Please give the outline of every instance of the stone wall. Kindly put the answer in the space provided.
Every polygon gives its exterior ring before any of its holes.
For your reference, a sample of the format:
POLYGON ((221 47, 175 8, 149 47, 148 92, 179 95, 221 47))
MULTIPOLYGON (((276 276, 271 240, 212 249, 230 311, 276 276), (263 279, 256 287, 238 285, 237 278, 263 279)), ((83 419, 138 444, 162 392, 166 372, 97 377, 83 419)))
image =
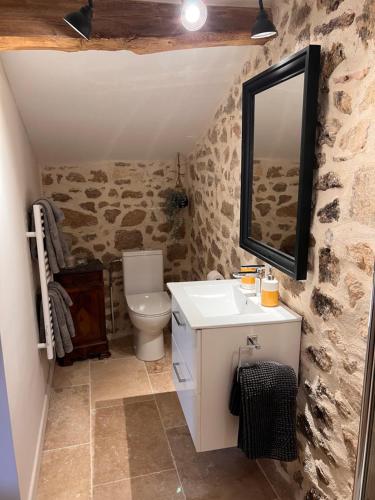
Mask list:
POLYGON ((260 158, 254 161, 253 180, 253 209, 251 223, 252 236, 266 244, 289 254, 294 255, 299 178, 299 164, 285 160, 276 160, 272 158, 260 158))
MULTIPOLYGON (((131 162, 121 161, 104 163, 69 166, 47 166, 43 168, 43 187, 44 195, 51 198, 65 212, 64 231, 71 243, 73 255, 83 254, 91 258, 99 258, 107 267, 110 261, 121 256, 121 250, 142 249, 164 249, 165 281, 179 281, 188 277, 188 268, 186 236, 186 224, 187 208, 181 212, 181 223, 177 231, 172 227, 163 211, 167 190, 175 186, 177 173, 175 162, 131 162)), ((129 326, 124 299, 121 266, 117 265, 114 275, 114 306, 117 333, 129 333, 129 326)), ((109 295, 107 287, 106 299, 107 331, 111 333, 109 295)), ((104 274, 108 286, 108 272, 104 274)))
POLYGON ((249 59, 216 114, 210 128, 189 156, 188 170, 191 204, 190 246, 193 272, 196 278, 203 278, 208 270, 216 268, 227 276, 242 263, 254 262, 253 256, 239 249, 240 170, 241 146, 241 83, 310 43, 322 44, 322 67, 320 84, 314 196, 309 256, 309 270, 306 282, 297 282, 280 273, 282 300, 304 317, 301 353, 300 386, 298 401, 298 424, 299 460, 289 464, 263 461, 263 466, 283 499, 328 499, 349 500, 352 494, 360 409, 369 306, 375 246, 375 123, 374 119, 375 89, 374 45, 375 23, 374 0, 318 0, 311 2, 300 0, 283 0, 275 2, 274 17, 280 35, 263 47, 249 47, 249 59))

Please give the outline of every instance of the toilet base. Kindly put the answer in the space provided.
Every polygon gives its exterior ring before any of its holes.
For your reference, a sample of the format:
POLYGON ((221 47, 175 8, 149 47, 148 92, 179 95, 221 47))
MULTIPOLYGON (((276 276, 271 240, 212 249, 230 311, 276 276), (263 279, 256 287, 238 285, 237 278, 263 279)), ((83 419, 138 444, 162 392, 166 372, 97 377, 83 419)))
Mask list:
POLYGON ((138 329, 135 333, 135 352, 137 358, 143 361, 155 361, 160 359, 164 357, 165 353, 164 348, 164 344, 163 329, 159 332, 153 333, 145 332, 138 329))

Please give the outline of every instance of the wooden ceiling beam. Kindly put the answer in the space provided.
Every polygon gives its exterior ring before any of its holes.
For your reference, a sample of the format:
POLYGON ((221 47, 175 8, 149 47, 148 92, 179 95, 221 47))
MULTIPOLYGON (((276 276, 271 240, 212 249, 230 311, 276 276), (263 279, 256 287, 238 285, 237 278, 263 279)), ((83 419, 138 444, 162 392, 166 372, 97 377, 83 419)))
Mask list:
MULTIPOLYGON (((64 15, 78 9, 85 4, 85 0, 0 0, 0 51, 35 49, 70 51, 93 50, 128 50, 138 54, 148 54, 158 52, 183 49, 220 46, 263 45, 266 40, 251 40, 250 30, 258 12, 258 8, 212 6, 208 6, 208 17, 205 26, 197 32, 187 32, 180 23, 180 4, 126 0, 94 0, 94 12, 92 37, 88 42, 82 38, 63 21, 64 15)), ((272 19, 271 12, 267 12, 272 19)))

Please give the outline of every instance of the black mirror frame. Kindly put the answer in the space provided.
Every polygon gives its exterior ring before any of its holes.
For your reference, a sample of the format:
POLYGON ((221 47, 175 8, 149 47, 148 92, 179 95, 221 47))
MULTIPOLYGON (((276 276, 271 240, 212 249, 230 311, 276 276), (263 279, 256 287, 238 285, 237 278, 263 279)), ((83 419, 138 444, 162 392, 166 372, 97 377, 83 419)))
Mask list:
POLYGON ((304 49, 276 64, 243 84, 242 137, 241 196, 240 225, 240 247, 282 271, 297 280, 306 279, 311 210, 313 171, 315 159, 315 142, 318 92, 319 86, 320 58, 320 45, 310 45, 304 49), (271 247, 251 237, 252 190, 254 134, 254 98, 256 94, 304 72, 304 81, 303 104, 300 157, 300 178, 298 194, 295 253, 294 257, 271 247))

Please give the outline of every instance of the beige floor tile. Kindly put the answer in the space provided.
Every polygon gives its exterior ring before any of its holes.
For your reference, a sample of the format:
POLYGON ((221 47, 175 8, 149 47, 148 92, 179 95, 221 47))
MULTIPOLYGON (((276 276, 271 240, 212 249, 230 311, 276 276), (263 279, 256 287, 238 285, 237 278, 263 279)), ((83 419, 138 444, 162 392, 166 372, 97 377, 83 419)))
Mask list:
POLYGON ((60 389, 52 389, 50 400, 45 437, 44 450, 60 448, 68 446, 86 443, 90 441, 90 420, 89 385, 83 386, 68 387, 60 389))
POLYGON ((165 355, 163 358, 157 361, 145 362, 146 367, 149 374, 159 373, 170 370, 172 363, 171 340, 171 335, 164 335, 165 355))
POLYGON ((121 405, 96 409, 93 420, 94 456, 94 475, 93 473, 94 485, 111 481, 116 481, 130 476, 129 467, 128 439, 126 432, 125 409, 123 402, 121 405))
POLYGON ((98 437, 95 438, 93 468, 93 485, 119 480, 130 477, 129 451, 128 447, 127 436, 124 434, 118 433, 113 435, 102 438, 98 437))
POLYGON ((90 496, 90 481, 91 477, 90 468, 90 452, 89 445, 82 445, 63 449, 43 452, 41 464, 40 478, 38 487, 37 500, 70 500, 79 498, 81 500, 89 500, 90 496))
POLYGON ((171 371, 167 371, 161 373, 149 374, 150 381, 152 386, 153 393, 156 394, 175 391, 174 383, 173 382, 172 375, 171 371))
POLYGON ((143 362, 138 360, 135 358, 128 358, 98 361, 91 364, 91 374, 92 406, 98 401, 107 401, 113 399, 125 398, 149 394, 152 392, 148 379, 146 370, 143 362))
POLYGON ((178 427, 167 431, 168 437, 187 500, 229 500, 233 498, 239 500, 274 500, 275 496, 256 463, 247 459, 240 450, 233 448, 210 452, 196 453, 194 446, 187 427, 178 427))
POLYGON ((110 437, 115 434, 126 434, 126 430, 125 413, 124 405, 120 405, 122 406, 117 406, 97 409, 95 413, 93 430, 95 438, 103 438, 110 437))
POLYGON ((159 409, 163 424, 166 429, 181 426, 186 424, 185 418, 176 392, 164 392, 166 393, 155 394, 157 405, 159 409))
POLYGON ((89 360, 72 363, 74 364, 70 366, 60 366, 57 364, 55 365, 53 381, 53 387, 58 388, 89 384, 89 360))
POLYGON ((98 486, 94 488, 94 500, 179 500, 183 498, 183 493, 175 469, 172 470, 153 474, 137 478, 125 480, 105 485, 98 486))
POLYGON ((153 401, 146 401, 125 406, 126 428, 128 438, 130 458, 130 467, 131 477, 149 473, 162 471, 173 467, 173 463, 168 444, 155 402, 153 401))
POLYGON ((112 339, 109 343, 109 347, 111 354, 112 359, 122 358, 127 357, 134 357, 134 347, 133 349, 134 340, 133 335, 129 335, 117 338, 112 339))
POLYGON ((118 406, 123 406, 123 399, 121 398, 117 399, 106 400, 96 401, 95 404, 95 408, 104 408, 118 406))
POLYGON ((95 406, 95 408, 103 408, 117 406, 122 406, 139 402, 151 400, 154 400, 154 395, 155 394, 151 393, 145 395, 126 398, 115 399, 111 400, 96 401, 95 406))
POLYGON ((94 461, 94 484, 99 484, 137 476, 165 470, 173 467, 173 462, 157 409, 155 401, 151 400, 115 407, 96 409, 94 431, 95 448, 94 461))

